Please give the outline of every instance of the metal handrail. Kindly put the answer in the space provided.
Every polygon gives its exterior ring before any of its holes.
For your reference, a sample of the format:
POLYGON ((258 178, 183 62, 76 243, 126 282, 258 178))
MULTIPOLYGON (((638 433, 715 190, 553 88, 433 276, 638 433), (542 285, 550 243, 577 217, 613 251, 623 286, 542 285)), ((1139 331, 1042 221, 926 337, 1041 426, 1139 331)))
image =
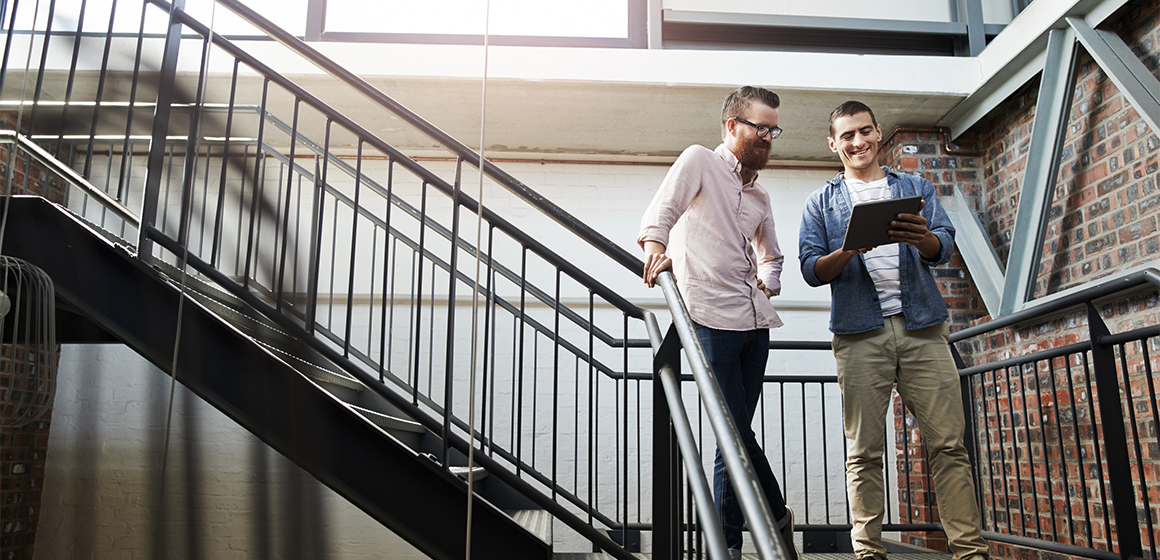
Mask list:
MULTIPOLYGON (((721 524, 716 522, 717 514, 707 478, 702 465, 699 451, 683 401, 680 390, 680 380, 671 366, 661 367, 657 374, 662 384, 670 412, 672 425, 684 464, 689 472, 688 480, 700 516, 704 521, 701 525, 705 533, 706 543, 710 558, 723 560, 728 558, 727 546, 721 524)), ((663 339, 654 313, 646 311, 644 320, 647 328, 650 341, 655 355, 660 349, 663 339)))
POLYGON ((770 506, 764 494, 737 427, 728 411, 728 407, 705 352, 695 331, 693 322, 671 272, 665 271, 658 276, 657 282, 661 287, 672 315, 673 322, 681 342, 686 351, 707 417, 717 441, 718 448, 732 481, 755 545, 761 558, 782 560, 783 555, 776 543, 780 542, 780 535, 775 536, 776 530, 770 506))
POLYGON ((98 199, 104 206, 135 228, 140 227, 140 218, 114 198, 90 183, 74 170, 61 162, 25 136, 11 130, 0 130, 0 144, 17 144, 39 163, 64 178, 70 183, 82 190, 88 195, 98 199))
MULTIPOLYGON (((486 175, 542 212, 573 233, 623 266, 634 274, 638 274, 643 268, 643 262, 566 211, 485 159, 481 167, 479 154, 388 96, 380 90, 319 52, 297 37, 285 31, 237 0, 218 0, 218 4, 226 8, 267 34, 276 41, 299 55, 333 77, 339 79, 409 124, 438 142, 468 163, 483 170, 486 175)), ((161 5, 162 0, 150 0, 161 5)))
POLYGON ((1160 268, 1147 268, 1113 279, 1104 281, 1091 287, 1082 289, 1050 302, 1034 306, 983 324, 958 331, 950 335, 950 343, 954 343, 996 330, 1038 318, 1048 314, 1060 312, 1083 305, 1088 302, 1096 300, 1147 284, 1160 288, 1160 268))

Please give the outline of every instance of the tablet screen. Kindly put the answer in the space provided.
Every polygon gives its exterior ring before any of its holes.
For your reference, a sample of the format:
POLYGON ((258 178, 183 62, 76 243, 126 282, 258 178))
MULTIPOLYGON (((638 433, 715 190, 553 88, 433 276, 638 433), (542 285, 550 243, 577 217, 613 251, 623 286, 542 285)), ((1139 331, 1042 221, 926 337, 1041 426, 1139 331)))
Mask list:
POLYGON ((895 220, 897 215, 903 213, 915 214, 919 211, 922 199, 919 195, 901 198, 885 200, 854 205, 843 243, 843 250, 871 248, 896 242, 889 238, 890 223, 895 220))

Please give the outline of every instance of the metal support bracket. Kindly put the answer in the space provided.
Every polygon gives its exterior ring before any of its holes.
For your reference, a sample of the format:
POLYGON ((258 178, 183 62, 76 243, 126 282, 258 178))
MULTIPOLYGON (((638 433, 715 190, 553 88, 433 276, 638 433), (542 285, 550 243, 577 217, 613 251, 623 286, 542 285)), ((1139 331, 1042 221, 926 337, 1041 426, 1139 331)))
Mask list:
POLYGON ((1084 19, 1070 17, 1065 19, 1075 32, 1079 41, 1116 86, 1125 98, 1151 128, 1153 132, 1160 133, 1160 82, 1144 65, 1118 35, 1107 31, 1093 29, 1084 19))
POLYGON ((1025 171, 1008 255, 1000 313, 1006 315, 1018 310, 1028 299, 1037 269, 1052 190, 1057 171, 1056 158, 1066 125, 1071 96, 1075 56, 1074 32, 1070 30, 1052 30, 1049 35, 1046 61, 1042 75, 1025 171))

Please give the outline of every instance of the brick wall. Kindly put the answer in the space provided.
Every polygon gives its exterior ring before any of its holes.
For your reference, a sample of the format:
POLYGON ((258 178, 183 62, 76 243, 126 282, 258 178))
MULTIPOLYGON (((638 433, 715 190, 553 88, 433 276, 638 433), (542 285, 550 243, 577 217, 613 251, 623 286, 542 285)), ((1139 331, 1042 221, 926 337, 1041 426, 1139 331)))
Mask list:
MULTIPOLYGON (((8 427, 13 411, 5 405, 3 429, 0 433, 0 558, 7 560, 31 559, 41 508, 41 499, 51 418, 51 408, 37 421, 18 427, 8 427)), ((30 194, 43 196, 55 202, 65 203, 67 195, 65 183, 47 172, 41 165, 29 165, 23 151, 17 150, 13 168, 13 192, 17 194, 30 194)), ((22 350, 19 345, 0 344, 0 390, 5 392, 0 402, 6 405, 17 399, 13 392, 26 391, 29 387, 21 387, 20 376, 13 371, 13 354, 21 355, 22 350)), ((10 145, 0 145, 0 182, 6 177, 10 145)), ((0 115, 0 129, 14 130, 16 126, 15 113, 3 111, 0 115)))
MULTIPOLYGON (((986 530, 1115 551, 1116 528, 1105 506, 1107 466, 1101 455, 1102 426, 1088 376, 1082 372, 1088 358, 1082 353, 983 374, 975 382, 976 411, 986 420, 975 434, 983 453, 976 463, 989 487, 982 489, 986 530)), ((1143 266, 1154 266, 1160 251, 1157 223, 1160 140, 1081 46, 1077 74, 1041 256, 1031 297, 1040 298, 1143 266)), ((1034 81, 1014 94, 959 140, 982 149, 979 214, 1001 259, 1007 256, 1028 153, 1039 83, 1034 81)), ((1117 355, 1129 451, 1136 494, 1140 528, 1146 557, 1160 540, 1155 517, 1160 511, 1155 491, 1160 475, 1153 466, 1160 453, 1156 424, 1160 340, 1153 336, 1141 345, 1132 343, 1117 355)), ((969 366, 1016 357, 1089 340, 1087 313, 1075 312, 1003 329, 959 345, 969 366)), ((1131 1, 1101 27, 1116 32, 1155 75, 1160 76, 1160 3, 1156 0, 1131 1)), ((1160 296, 1151 291, 1100 304, 1097 310, 1113 334, 1159 324, 1160 296)), ((994 543, 996 557, 1037 558, 1057 555, 994 543)))

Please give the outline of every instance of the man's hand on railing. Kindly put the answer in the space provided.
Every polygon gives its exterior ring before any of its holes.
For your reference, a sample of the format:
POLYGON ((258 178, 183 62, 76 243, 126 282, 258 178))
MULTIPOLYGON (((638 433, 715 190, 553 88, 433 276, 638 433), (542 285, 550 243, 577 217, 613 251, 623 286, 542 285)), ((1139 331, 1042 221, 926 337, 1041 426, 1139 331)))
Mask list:
POLYGON ((671 269, 672 260, 664 254, 665 248, 663 244, 653 241, 648 241, 644 243, 645 259, 642 276, 645 284, 650 288, 655 286, 656 279, 661 272, 671 269))

